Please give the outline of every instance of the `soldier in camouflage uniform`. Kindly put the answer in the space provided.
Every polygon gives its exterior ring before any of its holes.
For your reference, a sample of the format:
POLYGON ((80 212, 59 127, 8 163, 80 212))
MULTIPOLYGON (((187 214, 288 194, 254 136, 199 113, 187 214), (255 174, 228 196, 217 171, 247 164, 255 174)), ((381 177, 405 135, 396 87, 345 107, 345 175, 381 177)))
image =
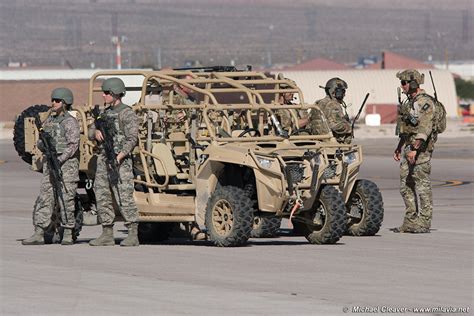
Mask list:
MULTIPOLYGON (((197 104, 197 101, 192 94, 193 90, 190 88, 183 85, 174 85, 173 89, 174 91, 174 104, 185 105, 193 105, 197 104)), ((189 117, 187 110, 173 110, 171 114, 171 120, 176 123, 170 125, 170 130, 173 132, 181 132, 186 133, 186 121, 189 117)), ((196 222, 190 223, 184 223, 185 229, 189 233, 192 240, 205 240, 207 237, 205 233, 201 231, 201 230, 196 222)), ((192 79, 192 77, 188 75, 183 78, 186 79, 192 79)))
POLYGON ((133 197, 134 188, 131 152, 138 142, 138 117, 130 107, 121 101, 126 91, 123 81, 118 78, 109 78, 103 82, 102 87, 104 102, 108 106, 104 111, 102 117, 114 126, 113 140, 114 150, 119 167, 120 180, 117 186, 112 187, 109 181, 106 156, 104 150, 100 145, 105 136, 92 124, 89 130, 89 139, 98 141, 100 148, 97 160, 97 167, 94 186, 99 220, 104 230, 99 238, 90 241, 90 246, 110 246, 115 245, 113 230, 115 215, 112 197, 119 205, 120 211, 128 228, 128 236, 119 245, 124 246, 138 246, 138 210, 133 197))
POLYGON ((424 81, 424 77, 417 70, 409 69, 396 74, 397 78, 400 79, 403 92, 407 95, 407 100, 400 105, 398 113, 397 129, 400 137, 398 145, 394 153, 394 159, 400 162, 400 191, 406 207, 406 212, 402 226, 392 230, 396 232, 425 233, 430 232, 433 205, 432 200, 432 191, 430 178, 431 166, 431 159, 437 135, 433 131, 434 100, 419 87, 424 81))
MULTIPOLYGON (((186 132, 186 127, 187 111, 184 109, 176 109, 171 111, 170 117, 164 117, 165 122, 168 126, 168 131, 173 132, 186 132)), ((196 101, 192 94, 192 90, 186 86, 178 85, 174 85, 173 90, 174 90, 173 103, 175 105, 192 105, 196 104, 196 101)), ((187 76, 183 79, 191 79, 191 76, 187 76)))
MULTIPOLYGON (((307 113, 303 111, 296 111, 293 109, 284 109, 280 110, 276 110, 275 113, 279 119, 280 122, 283 129, 287 131, 290 131, 294 124, 292 123, 295 116, 298 120, 299 128, 303 128, 307 125, 308 121, 307 113)), ((284 105, 293 105, 294 96, 294 92, 287 92, 281 94, 278 103, 284 105)), ((291 81, 296 87, 296 83, 293 80, 283 77, 283 74, 280 73, 277 78, 281 80, 286 80, 291 81)), ((279 85, 283 89, 287 89, 291 88, 289 84, 284 83, 279 85)))
MULTIPOLYGON (((63 238, 61 242, 62 245, 73 245, 72 231, 75 225, 75 198, 77 186, 79 179, 79 162, 78 158, 79 154, 80 130, 77 120, 72 116, 67 111, 73 103, 73 95, 70 89, 64 88, 57 88, 51 93, 52 105, 50 114, 42 126, 43 130, 51 136, 52 142, 59 156, 57 157, 61 167, 64 184, 56 188, 58 196, 57 202, 60 208, 61 225, 64 229, 63 238)), ((44 244, 44 232, 51 223, 52 214, 55 207, 55 193, 51 181, 50 167, 46 161, 43 165, 43 176, 41 184, 40 193, 35 204, 33 214, 33 224, 35 228, 35 233, 29 238, 22 241, 22 245, 40 245, 44 244)), ((40 150, 44 150, 43 144, 40 139, 37 145, 40 150)))
MULTIPOLYGON (((314 103, 319 106, 326 118, 333 135, 339 143, 350 144, 352 140, 352 132, 351 123, 346 110, 346 105, 343 99, 345 95, 345 92, 348 87, 346 82, 339 78, 332 78, 327 82, 325 87, 319 86, 325 89, 326 97, 314 103)), ((316 122, 320 118, 314 117, 320 114, 315 111, 311 111, 310 118, 311 122, 316 122)), ((313 129, 312 134, 321 134, 321 132, 313 129)))

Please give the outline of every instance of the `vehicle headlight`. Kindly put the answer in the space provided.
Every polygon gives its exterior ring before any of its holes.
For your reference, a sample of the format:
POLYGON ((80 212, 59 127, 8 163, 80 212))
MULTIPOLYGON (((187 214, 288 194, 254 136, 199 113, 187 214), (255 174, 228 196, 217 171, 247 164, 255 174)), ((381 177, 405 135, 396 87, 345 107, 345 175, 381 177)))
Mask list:
POLYGON ((259 164, 262 168, 269 169, 271 168, 274 161, 270 159, 263 157, 257 157, 258 164, 259 164))
POLYGON ((344 155, 344 159, 343 157, 345 163, 350 164, 354 162, 355 160, 356 162, 356 157, 355 153, 348 153, 350 154, 344 155))

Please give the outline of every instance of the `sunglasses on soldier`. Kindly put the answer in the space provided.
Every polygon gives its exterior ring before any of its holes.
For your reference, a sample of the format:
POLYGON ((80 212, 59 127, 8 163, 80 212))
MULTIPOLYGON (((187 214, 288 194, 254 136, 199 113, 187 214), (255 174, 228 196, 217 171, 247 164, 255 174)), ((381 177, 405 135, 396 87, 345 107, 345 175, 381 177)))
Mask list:
POLYGON ((54 98, 50 101, 53 103, 56 102, 54 103, 58 103, 62 102, 62 99, 54 98))
POLYGON ((109 91, 103 91, 103 94, 105 95, 109 95, 112 93, 109 91))
POLYGON ((410 81, 405 80, 401 80, 401 85, 403 86, 409 83, 410 81))

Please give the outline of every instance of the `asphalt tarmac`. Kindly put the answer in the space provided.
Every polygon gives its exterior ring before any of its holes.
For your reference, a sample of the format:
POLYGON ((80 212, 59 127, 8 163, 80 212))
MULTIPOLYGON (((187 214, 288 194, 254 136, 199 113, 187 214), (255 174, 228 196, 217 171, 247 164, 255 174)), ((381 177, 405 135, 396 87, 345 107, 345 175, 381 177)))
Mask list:
MULTIPOLYGON (((285 315, 388 314, 414 314, 437 315, 455 311, 461 314, 472 314, 473 300, 473 224, 474 138, 439 141, 432 164, 434 207, 433 231, 429 234, 395 234, 388 229, 401 224, 404 208, 398 189, 398 164, 391 158, 395 139, 356 140, 365 146, 365 161, 359 177, 375 181, 383 193, 385 216, 381 231, 374 237, 344 237, 335 245, 310 245, 304 237, 290 236, 286 221, 278 239, 251 239, 247 247, 235 248, 218 248, 205 241, 191 242, 181 239, 157 245, 142 245, 136 248, 110 247, 89 247, 87 242, 100 234, 100 227, 84 227, 77 244, 68 247, 59 245, 21 246, 21 240, 32 235, 32 207, 39 190, 40 174, 30 171, 28 165, 19 159, 10 140, 0 140, 0 315, 285 315), (418 308, 433 308, 419 312, 418 308)), ((117 244, 124 236, 123 224, 119 223, 115 227, 117 244)))

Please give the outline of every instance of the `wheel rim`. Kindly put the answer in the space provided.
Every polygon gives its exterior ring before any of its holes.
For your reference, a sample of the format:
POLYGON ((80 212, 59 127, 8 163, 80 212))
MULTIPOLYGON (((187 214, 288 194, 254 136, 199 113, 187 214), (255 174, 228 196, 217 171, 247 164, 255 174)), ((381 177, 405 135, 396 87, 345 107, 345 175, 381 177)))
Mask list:
POLYGON ((233 212, 231 204, 226 200, 220 200, 215 203, 212 212, 212 216, 213 226, 217 234, 221 236, 225 236, 229 234, 233 227, 233 212))
POLYGON ((353 224, 357 224, 361 222, 363 218, 364 214, 364 205, 362 199, 362 198, 359 193, 356 193, 353 198, 351 202, 352 202, 350 208, 349 216, 350 220, 353 224))

